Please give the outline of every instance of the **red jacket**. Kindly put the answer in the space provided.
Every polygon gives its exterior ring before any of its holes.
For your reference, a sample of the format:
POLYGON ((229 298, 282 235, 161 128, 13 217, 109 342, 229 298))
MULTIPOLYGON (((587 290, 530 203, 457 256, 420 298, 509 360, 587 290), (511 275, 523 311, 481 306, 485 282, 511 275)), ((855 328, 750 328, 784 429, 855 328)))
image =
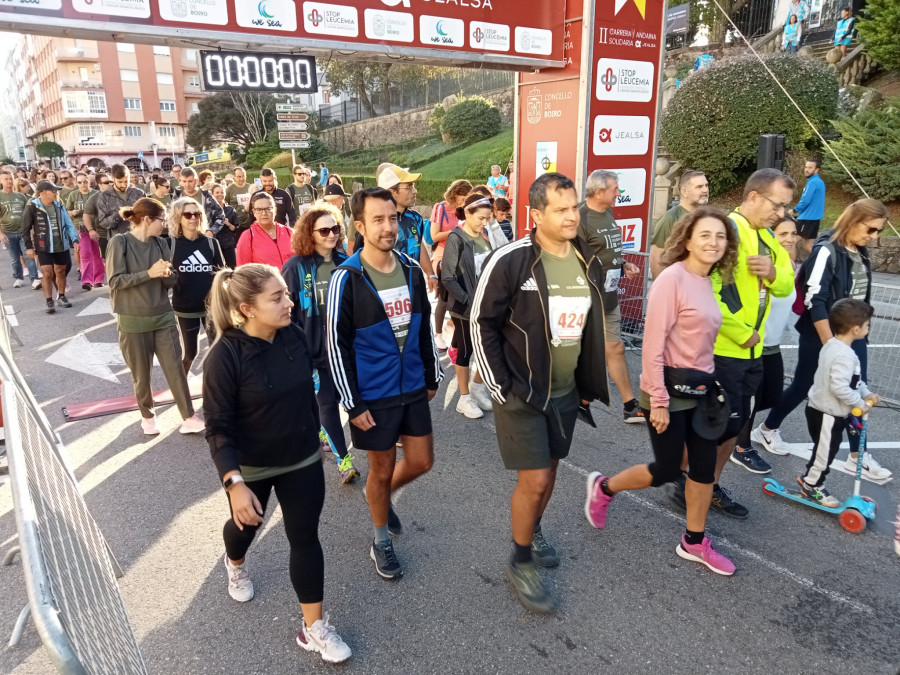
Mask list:
POLYGON ((241 235, 236 248, 236 261, 238 266, 253 262, 271 265, 280 270, 286 261, 292 257, 291 240, 292 230, 283 225, 276 223, 276 240, 272 239, 257 222, 253 222, 250 228, 241 235))

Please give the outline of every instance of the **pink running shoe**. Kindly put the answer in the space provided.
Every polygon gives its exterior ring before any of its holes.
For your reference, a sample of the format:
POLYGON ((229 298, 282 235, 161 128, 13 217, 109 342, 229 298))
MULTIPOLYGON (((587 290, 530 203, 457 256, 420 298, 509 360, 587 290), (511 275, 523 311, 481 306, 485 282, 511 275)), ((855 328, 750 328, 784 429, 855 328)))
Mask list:
POLYGON ((711 542, 708 537, 704 537, 702 543, 698 545, 690 545, 686 543, 683 535, 680 543, 676 548, 676 552, 678 556, 684 559, 698 562, 704 565, 717 574, 728 576, 733 575, 736 569, 735 565, 726 557, 712 548, 711 542))
POLYGON ((606 477, 597 472, 593 472, 588 475, 587 482, 587 495, 584 509, 587 520, 595 529, 603 529, 606 523, 608 506, 614 498, 603 493, 600 486, 602 481, 606 477))

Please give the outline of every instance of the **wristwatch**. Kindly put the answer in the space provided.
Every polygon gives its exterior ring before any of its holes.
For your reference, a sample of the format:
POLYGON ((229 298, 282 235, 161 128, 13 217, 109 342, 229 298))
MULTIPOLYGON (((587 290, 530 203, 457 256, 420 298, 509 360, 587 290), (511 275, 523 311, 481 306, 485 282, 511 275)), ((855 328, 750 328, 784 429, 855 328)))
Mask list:
POLYGON ((235 474, 223 481, 223 486, 226 491, 235 484, 245 482, 243 478, 240 474, 235 474))

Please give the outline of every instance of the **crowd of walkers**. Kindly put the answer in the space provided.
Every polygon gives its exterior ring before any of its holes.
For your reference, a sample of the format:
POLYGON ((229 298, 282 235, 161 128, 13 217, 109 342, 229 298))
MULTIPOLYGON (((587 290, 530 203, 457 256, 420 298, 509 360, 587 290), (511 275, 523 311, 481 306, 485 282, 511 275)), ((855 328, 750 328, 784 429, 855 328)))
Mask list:
MULTIPOLYGON (((290 550, 290 577, 304 616, 296 643, 334 663, 352 654, 324 611, 324 556, 318 533, 326 486, 321 450, 333 454, 342 484, 361 477, 350 448, 368 458, 364 493, 372 523, 370 557, 379 577, 400 579, 404 568, 392 541, 404 528, 390 496, 430 470, 435 460, 430 404, 445 374, 440 357, 445 350, 455 369, 459 415, 474 420, 492 411, 502 465, 517 474, 510 505, 513 549, 505 571, 519 599, 530 611, 551 612, 557 605, 539 568, 557 567, 561 559, 540 522, 553 494, 559 462, 569 455, 578 419, 596 427, 590 403, 611 404, 611 379, 622 400, 623 422, 647 425, 653 460, 608 476, 597 470, 588 475, 584 512, 593 528, 603 529, 617 493, 664 486, 687 517, 675 553, 727 577, 737 569, 705 533, 709 509, 743 520, 750 513, 721 483, 725 467, 734 464, 759 475, 773 470, 757 448, 774 456, 788 454, 778 428, 802 401, 815 448, 798 485, 804 497, 827 507, 837 503, 823 485, 854 407, 868 409, 880 401, 865 385, 872 281, 867 247, 887 224, 887 209, 877 200, 863 199, 848 207, 830 230, 818 236, 819 220, 790 217, 796 183, 780 170, 761 169, 748 178, 740 205, 730 213, 708 206, 709 184, 701 171, 684 171, 678 183, 680 199, 654 226, 639 389, 633 390, 622 337, 621 282, 643 274, 625 255, 613 211, 619 191, 617 173, 598 169, 587 176, 583 190, 558 172, 541 175, 520 198, 527 200, 530 223, 517 229, 511 220, 510 182, 495 165, 485 186, 456 179, 425 220, 416 207, 418 174, 389 163, 376 169, 377 186, 346 193, 340 176, 332 173, 314 188, 309 167, 297 164, 285 189, 266 168, 252 184, 240 167, 221 182, 188 166, 139 182, 123 164, 104 172, 41 176, 29 197, 16 190, 14 173, 0 170, 0 222, 18 287, 27 268, 34 289, 43 288, 47 312, 69 306, 66 283, 74 253, 84 291, 108 284, 123 356, 131 372, 144 434, 158 434, 150 382, 154 355, 158 359, 182 417, 181 433, 204 432, 231 511, 223 530, 228 593, 239 603, 254 598, 247 557, 273 489, 281 506, 290 550), (794 316, 800 343, 798 366, 786 391, 780 344, 794 316), (201 331, 210 343, 203 364, 203 418, 194 410, 188 376, 198 356, 201 331), (348 445, 340 410, 350 419, 348 445)), ((891 476, 851 435, 849 465, 875 481, 891 476)), ((818 162, 807 162, 807 178, 817 179, 818 162)), ((797 208, 815 216, 805 195, 797 208)))

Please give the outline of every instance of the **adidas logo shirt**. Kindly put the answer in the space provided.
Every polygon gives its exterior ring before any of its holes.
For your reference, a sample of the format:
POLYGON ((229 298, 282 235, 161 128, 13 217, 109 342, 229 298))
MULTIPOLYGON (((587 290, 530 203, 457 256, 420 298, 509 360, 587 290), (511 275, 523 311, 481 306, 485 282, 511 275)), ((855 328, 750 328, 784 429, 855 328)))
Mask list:
POLYGON ((202 235, 193 241, 183 237, 172 240, 173 249, 171 261, 177 276, 177 281, 173 290, 172 303, 176 314, 203 314, 206 310, 206 300, 212 285, 214 274, 225 265, 219 243, 213 238, 202 235))

